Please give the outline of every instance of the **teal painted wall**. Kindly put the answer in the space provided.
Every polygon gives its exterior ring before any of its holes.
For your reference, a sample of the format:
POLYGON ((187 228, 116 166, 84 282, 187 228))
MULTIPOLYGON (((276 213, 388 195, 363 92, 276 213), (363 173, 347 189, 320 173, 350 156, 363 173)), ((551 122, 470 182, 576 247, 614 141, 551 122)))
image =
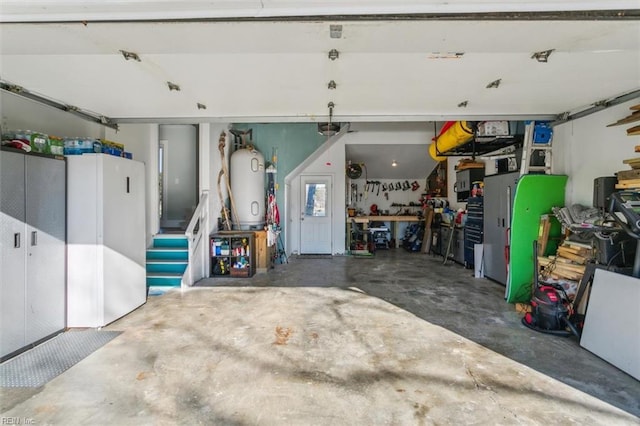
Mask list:
MULTIPOLYGON (((284 210, 284 178, 307 158, 328 139, 318 133, 316 123, 265 123, 259 124, 243 123, 232 125, 232 129, 241 131, 252 130, 252 139, 254 147, 265 157, 265 168, 271 161, 272 149, 277 147, 277 172, 276 181, 278 188, 276 199, 280 213, 282 232, 282 241, 286 241, 285 237, 284 210)), ((230 144, 233 150, 233 138, 230 144)))

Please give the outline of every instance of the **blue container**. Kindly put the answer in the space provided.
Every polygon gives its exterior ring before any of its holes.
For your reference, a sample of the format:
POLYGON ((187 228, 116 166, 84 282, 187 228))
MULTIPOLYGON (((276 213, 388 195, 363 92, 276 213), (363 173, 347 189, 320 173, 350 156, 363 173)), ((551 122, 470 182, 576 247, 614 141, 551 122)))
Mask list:
POLYGON ((553 130, 548 124, 544 123, 539 123, 534 125, 533 143, 543 144, 547 144, 551 141, 553 134, 553 130))

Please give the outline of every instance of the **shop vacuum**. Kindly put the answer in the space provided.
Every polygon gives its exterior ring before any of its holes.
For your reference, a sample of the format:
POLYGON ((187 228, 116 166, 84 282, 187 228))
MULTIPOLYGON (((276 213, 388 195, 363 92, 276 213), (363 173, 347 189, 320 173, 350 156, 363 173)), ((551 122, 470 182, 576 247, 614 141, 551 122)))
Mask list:
POLYGON ((531 329, 543 333, 566 337, 574 335, 579 339, 580 333, 577 327, 571 320, 573 313, 573 307, 565 291, 561 286, 550 283, 540 283, 538 277, 539 269, 537 258, 537 241, 534 241, 534 280, 531 301, 531 312, 527 312, 522 319, 522 324, 531 329))

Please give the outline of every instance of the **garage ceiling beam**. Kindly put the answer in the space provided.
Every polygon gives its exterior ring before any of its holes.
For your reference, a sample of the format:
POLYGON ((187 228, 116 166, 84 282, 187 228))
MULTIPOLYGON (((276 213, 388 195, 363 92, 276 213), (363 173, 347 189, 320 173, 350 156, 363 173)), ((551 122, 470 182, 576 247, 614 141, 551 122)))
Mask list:
POLYGON ((271 21, 337 21, 414 20, 497 20, 501 21, 546 20, 566 21, 579 20, 640 20, 640 9, 635 1, 582 2, 569 5, 565 2, 497 3, 484 5, 470 2, 435 4, 423 4, 391 2, 368 6, 361 3, 345 2, 339 5, 322 6, 302 2, 296 7, 280 7, 262 3, 256 7, 246 3, 231 7, 192 3, 191 10, 178 1, 150 2, 140 6, 136 1, 128 2, 114 1, 84 2, 84 7, 66 5, 64 1, 51 2, 45 7, 38 7, 37 2, 13 1, 5 0, 0 11, 0 22, 6 23, 101 22, 208 21, 258 22, 271 21))

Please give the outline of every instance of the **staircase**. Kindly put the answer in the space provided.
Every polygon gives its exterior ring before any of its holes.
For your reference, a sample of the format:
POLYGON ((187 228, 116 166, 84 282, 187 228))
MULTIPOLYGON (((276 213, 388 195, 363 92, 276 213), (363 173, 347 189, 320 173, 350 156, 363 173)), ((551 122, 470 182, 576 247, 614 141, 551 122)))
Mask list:
POLYGON ((181 286, 183 276, 188 264, 188 244, 187 237, 183 234, 157 234, 153 240, 152 246, 147 249, 146 254, 146 281, 150 294, 155 293, 162 293, 168 289, 181 286))

